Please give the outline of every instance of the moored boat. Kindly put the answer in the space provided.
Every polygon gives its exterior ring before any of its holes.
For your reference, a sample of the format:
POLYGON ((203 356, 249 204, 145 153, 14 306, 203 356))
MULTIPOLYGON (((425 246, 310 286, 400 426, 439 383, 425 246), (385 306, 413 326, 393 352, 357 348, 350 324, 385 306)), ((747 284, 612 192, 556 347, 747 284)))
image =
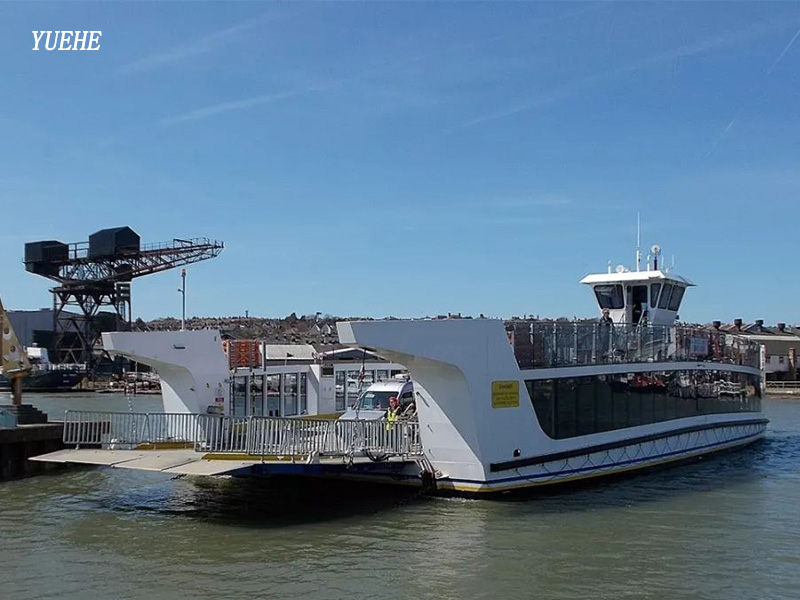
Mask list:
MULTIPOLYGON (((87 371, 84 365, 68 364, 55 364, 50 362, 47 349, 34 346, 25 349, 32 368, 27 377, 22 380, 22 391, 28 392, 56 393, 78 391, 82 382, 87 375, 87 371)), ((0 372, 0 391, 10 391, 11 385, 8 379, 0 372)))
POLYGON ((584 277, 582 282, 592 287, 602 316, 599 321, 562 321, 469 319, 353 322, 339 324, 341 341, 366 347, 407 366, 415 384, 422 450, 434 471, 437 488, 465 492, 492 492, 554 484, 626 472, 676 462, 750 444, 764 437, 767 421, 761 411, 761 346, 740 336, 698 326, 676 324, 677 311, 691 282, 657 266, 657 248, 653 268, 632 271, 620 266, 616 271, 584 277))
POLYGON ((362 360, 331 381, 335 369, 308 365, 307 378, 292 375, 299 369, 287 364, 230 371, 216 331, 103 334, 107 351, 151 365, 160 374, 166 415, 68 414, 65 429, 66 444, 110 450, 110 454, 86 454, 92 450, 70 450, 50 459, 160 470, 169 474, 258 476, 281 475, 363 478, 401 484, 422 485, 441 492, 491 493, 556 484, 645 469, 748 445, 764 437, 767 422, 761 411, 761 346, 726 331, 675 323, 689 281, 656 264, 643 271, 622 268, 582 279, 594 292, 602 318, 572 322, 525 319, 429 319, 338 322, 340 342, 361 348, 350 352, 362 360), (317 418, 331 406, 339 412, 338 397, 365 374, 367 353, 408 369, 414 384, 416 418, 396 422, 317 418), (163 443, 185 445, 178 453, 146 454, 163 443))

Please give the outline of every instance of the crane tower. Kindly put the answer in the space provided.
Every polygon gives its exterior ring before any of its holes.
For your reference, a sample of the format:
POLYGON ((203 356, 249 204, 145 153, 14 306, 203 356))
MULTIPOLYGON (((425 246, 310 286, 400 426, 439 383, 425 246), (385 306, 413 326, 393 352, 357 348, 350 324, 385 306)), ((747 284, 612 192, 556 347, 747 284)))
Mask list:
POLYGON ((161 243, 142 245, 138 234, 127 226, 101 230, 89 236, 89 241, 69 244, 53 240, 25 243, 25 269, 57 283, 51 290, 53 299, 54 336, 51 345, 55 362, 85 363, 91 369, 97 364, 94 350, 102 331, 129 330, 131 323, 131 281, 136 278, 215 257, 224 249, 223 243, 209 238, 176 239, 161 243), (70 307, 79 309, 78 314, 65 310, 70 307), (101 312, 102 307, 109 307, 109 311, 101 312))

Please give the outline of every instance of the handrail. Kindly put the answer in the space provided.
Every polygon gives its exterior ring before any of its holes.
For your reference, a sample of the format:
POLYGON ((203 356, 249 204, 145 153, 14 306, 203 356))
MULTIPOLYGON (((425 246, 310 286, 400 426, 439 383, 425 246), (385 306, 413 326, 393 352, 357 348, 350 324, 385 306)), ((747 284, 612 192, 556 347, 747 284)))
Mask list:
POLYGON ((255 417, 239 418, 205 414, 173 413, 122 413, 91 411, 67 411, 65 415, 63 441, 68 446, 88 446, 109 449, 131 449, 156 444, 184 444, 204 453, 237 453, 255 456, 308 456, 315 455, 333 457, 365 456, 378 460, 394 456, 416 456, 422 454, 419 423, 415 420, 402 420, 391 423, 381 420, 338 420, 298 418, 255 417))
POLYGON ((186 413, 122 413, 95 411, 65 411, 63 440, 65 445, 86 446, 97 446, 121 449, 146 444, 180 443, 193 444, 201 433, 198 429, 198 415, 186 413))
POLYGON ((647 325, 643 326, 597 323, 523 321, 516 320, 505 323, 520 369, 527 369, 604 364, 655 362, 698 361, 741 365, 756 368, 760 368, 760 344, 743 336, 700 327, 647 325))
POLYGON ((306 456, 316 454, 322 456, 349 456, 353 455, 377 457, 420 455, 422 451, 419 435, 419 425, 417 421, 398 421, 390 424, 382 420, 308 419, 265 417, 253 416, 245 418, 222 417, 202 415, 197 418, 204 436, 195 443, 195 450, 213 453, 242 453, 258 456, 306 456))
POLYGON ((765 384, 767 389, 800 389, 800 381, 766 381, 765 384))

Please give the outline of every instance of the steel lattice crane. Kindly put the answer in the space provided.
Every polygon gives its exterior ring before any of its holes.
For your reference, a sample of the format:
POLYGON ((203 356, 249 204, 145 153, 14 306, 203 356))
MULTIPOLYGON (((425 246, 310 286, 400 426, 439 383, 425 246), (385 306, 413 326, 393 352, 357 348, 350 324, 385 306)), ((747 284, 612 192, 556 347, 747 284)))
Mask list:
POLYGON ((95 348, 102 332, 131 329, 131 281, 136 278, 216 257, 225 248, 223 243, 209 238, 175 239, 169 242, 141 246, 139 237, 129 226, 98 231, 91 235, 88 242, 67 244, 54 240, 26 243, 24 261, 27 270, 58 283, 53 289, 54 336, 51 346, 55 362, 86 364, 91 370, 96 364, 95 348), (114 312, 100 313, 101 307, 110 307, 114 312), (68 311, 67 307, 78 307, 79 314, 68 311))

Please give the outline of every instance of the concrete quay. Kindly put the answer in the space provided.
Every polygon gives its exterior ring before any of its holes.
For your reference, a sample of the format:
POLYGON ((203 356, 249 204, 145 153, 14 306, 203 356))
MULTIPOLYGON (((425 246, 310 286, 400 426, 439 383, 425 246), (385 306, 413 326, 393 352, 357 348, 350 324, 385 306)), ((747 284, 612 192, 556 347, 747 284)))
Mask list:
POLYGON ((60 466, 49 463, 34 462, 27 459, 35 456, 63 449, 63 423, 39 423, 12 427, 0 428, 0 480, 18 478, 36 475, 60 466))

